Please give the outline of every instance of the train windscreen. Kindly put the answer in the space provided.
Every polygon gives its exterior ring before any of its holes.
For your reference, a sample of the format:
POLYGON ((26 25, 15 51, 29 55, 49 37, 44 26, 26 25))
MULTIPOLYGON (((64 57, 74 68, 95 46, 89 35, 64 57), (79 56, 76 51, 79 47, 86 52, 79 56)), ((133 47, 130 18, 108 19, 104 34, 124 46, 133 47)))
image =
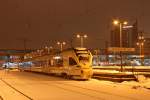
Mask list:
POLYGON ((75 49, 75 52, 78 58, 79 58, 79 62, 80 61, 88 62, 89 60, 89 55, 90 55, 88 50, 86 49, 82 49, 78 50, 80 49, 75 49))

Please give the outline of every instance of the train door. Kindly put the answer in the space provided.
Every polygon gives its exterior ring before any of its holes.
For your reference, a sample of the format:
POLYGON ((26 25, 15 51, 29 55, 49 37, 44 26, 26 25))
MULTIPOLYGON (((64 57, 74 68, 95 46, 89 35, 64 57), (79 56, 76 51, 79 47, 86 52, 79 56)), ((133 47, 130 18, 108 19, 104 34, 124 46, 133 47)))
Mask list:
POLYGON ((63 67, 63 57, 60 55, 55 55, 57 56, 53 56, 50 60, 50 64, 49 71, 51 73, 57 74, 61 74, 63 70, 62 71, 63 67))

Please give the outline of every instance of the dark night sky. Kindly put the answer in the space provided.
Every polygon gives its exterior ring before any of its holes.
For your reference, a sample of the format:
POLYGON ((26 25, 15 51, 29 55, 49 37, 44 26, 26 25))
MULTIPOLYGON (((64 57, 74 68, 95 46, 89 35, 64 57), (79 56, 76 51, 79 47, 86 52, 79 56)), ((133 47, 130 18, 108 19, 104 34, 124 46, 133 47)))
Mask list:
POLYGON ((1 0, 0 3, 0 48, 23 48, 23 39, 28 39, 27 46, 29 48, 40 48, 45 45, 51 45, 57 47, 55 44, 57 40, 65 41, 69 42, 74 35, 73 43, 79 44, 79 40, 74 37, 76 32, 82 32, 87 33, 88 37, 85 41, 87 47, 97 48, 104 47, 105 41, 109 41, 110 30, 112 26, 111 23, 112 19, 118 17, 125 19, 131 23, 133 23, 137 17, 139 23, 139 28, 147 33, 150 33, 150 0, 1 0))

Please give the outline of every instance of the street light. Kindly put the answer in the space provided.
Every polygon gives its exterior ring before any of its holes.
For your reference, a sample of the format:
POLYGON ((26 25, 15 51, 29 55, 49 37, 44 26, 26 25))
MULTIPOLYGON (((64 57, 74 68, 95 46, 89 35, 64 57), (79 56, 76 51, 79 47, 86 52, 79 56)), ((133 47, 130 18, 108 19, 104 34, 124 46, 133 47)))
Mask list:
POLYGON ((83 35, 77 34, 77 38, 80 38, 80 46, 83 47, 83 39, 88 37, 87 36, 86 34, 83 35))
POLYGON ((57 42, 57 45, 60 45, 60 49, 62 52, 63 48, 63 45, 66 45, 66 42, 57 42))
POLYGON ((119 25, 119 30, 120 28, 119 32, 120 30, 120 47, 122 47, 122 33, 123 25, 127 25, 128 23, 129 22, 125 21, 114 20, 113 23, 115 25, 119 25))
POLYGON ((52 46, 48 47, 49 46, 45 46, 45 51, 46 49, 45 53, 48 54, 50 54, 50 51, 54 48, 52 46))
MULTIPOLYGON (((118 20, 114 20, 113 23, 115 25, 119 25, 119 29, 120 37, 120 48, 122 48, 122 32, 123 26, 129 24, 127 23, 129 22, 125 21, 120 20, 122 21, 118 20)), ((122 52, 120 50, 121 63, 121 73, 123 71, 122 60, 122 52)))
POLYGON ((144 43, 145 41, 144 36, 140 35, 142 36, 138 36, 138 42, 136 43, 138 47, 139 45, 139 50, 140 54, 139 52, 141 60, 141 64, 143 65, 144 55, 144 43))

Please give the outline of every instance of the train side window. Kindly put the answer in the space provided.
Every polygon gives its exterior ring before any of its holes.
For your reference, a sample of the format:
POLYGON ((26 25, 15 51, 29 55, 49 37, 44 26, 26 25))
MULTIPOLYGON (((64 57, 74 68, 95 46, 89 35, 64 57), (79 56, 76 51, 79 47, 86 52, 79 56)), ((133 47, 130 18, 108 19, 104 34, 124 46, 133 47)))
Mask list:
POLYGON ((63 67, 63 59, 58 59, 56 62, 56 66, 59 67, 63 67))
POLYGON ((69 58, 69 65, 74 66, 72 65, 77 65, 76 61, 72 58, 70 56, 69 58))
POLYGON ((54 66, 54 60, 52 58, 50 61, 50 66, 54 66))

